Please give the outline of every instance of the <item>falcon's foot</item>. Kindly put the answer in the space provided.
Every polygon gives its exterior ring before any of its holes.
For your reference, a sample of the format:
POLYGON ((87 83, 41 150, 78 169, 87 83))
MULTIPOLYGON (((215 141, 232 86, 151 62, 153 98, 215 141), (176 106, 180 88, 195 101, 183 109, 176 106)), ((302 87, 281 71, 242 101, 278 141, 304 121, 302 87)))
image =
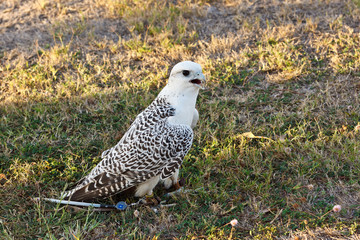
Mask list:
POLYGON ((153 194, 151 195, 146 195, 145 198, 145 204, 148 205, 156 206, 159 205, 160 201, 161 203, 161 199, 153 194))
POLYGON ((166 185, 166 181, 164 184, 165 188, 170 192, 175 191, 179 189, 183 186, 185 185, 185 179, 181 178, 183 179, 180 179, 180 181, 176 181, 175 183, 169 181, 166 185))
POLYGON ((176 190, 180 189, 181 187, 179 180, 178 182, 176 182, 173 186, 175 189, 176 190))

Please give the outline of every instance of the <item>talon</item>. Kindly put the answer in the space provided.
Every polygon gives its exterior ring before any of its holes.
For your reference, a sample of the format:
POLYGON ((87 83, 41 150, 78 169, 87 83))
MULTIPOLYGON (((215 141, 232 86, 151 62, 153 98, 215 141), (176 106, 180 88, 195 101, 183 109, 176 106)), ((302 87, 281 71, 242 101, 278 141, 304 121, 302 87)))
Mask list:
POLYGON ((154 206, 158 205, 161 201, 161 199, 160 199, 152 194, 153 195, 147 195, 145 199, 147 205, 154 205, 154 206))
POLYGON ((173 186, 175 189, 175 191, 179 189, 183 186, 185 185, 185 179, 183 178, 181 178, 178 182, 173 185, 173 186))
POLYGON ((177 182, 173 185, 175 189, 176 190, 177 190, 181 188, 181 186, 179 182, 177 182))

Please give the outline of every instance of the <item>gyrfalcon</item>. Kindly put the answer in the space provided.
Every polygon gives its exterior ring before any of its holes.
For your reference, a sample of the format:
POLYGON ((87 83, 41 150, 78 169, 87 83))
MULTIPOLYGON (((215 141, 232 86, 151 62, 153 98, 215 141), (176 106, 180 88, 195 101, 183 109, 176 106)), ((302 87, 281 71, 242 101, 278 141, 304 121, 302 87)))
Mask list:
POLYGON ((177 64, 173 67, 167 84, 152 103, 138 115, 127 131, 115 146, 103 152, 99 164, 71 190, 65 193, 62 198, 76 201, 82 201, 108 197, 135 187, 135 197, 151 196, 156 185, 162 180, 166 189, 174 186, 179 187, 178 179, 179 169, 185 156, 191 147, 193 139, 193 128, 197 123, 199 115, 195 107, 196 101, 199 91, 205 85, 205 77, 199 64, 189 61, 185 61, 177 64))

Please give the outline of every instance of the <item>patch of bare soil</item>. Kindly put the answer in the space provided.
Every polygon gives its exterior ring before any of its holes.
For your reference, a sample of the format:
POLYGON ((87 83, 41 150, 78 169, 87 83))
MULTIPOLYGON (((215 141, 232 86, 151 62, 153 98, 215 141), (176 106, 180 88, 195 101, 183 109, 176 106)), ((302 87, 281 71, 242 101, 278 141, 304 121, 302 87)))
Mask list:
POLYGON ((119 39, 119 36, 126 36, 128 32, 126 24, 122 19, 107 18, 106 13, 104 8, 98 7, 90 0, 80 0, 68 1, 64 0, 52 1, 28 0, 9 0, 4 2, 0 3, 0 52, 8 52, 10 58, 14 59, 19 55, 23 55, 27 58, 31 57, 39 48, 48 48, 58 41, 80 43, 89 38, 98 40, 102 39, 111 40, 115 42, 119 39))
MULTIPOLYGON (((353 5, 346 1, 330 1, 327 3, 320 1, 288 1, 266 0, 264 1, 235 1, 226 4, 222 3, 217 3, 204 7, 200 13, 202 17, 193 20, 199 21, 199 32, 201 37, 208 38, 212 35, 226 35, 230 33, 235 34, 241 33, 243 28, 250 27, 265 29, 270 25, 270 27, 281 25, 292 24, 297 25, 306 24, 305 19, 316 19, 318 30, 322 32, 335 32, 328 23, 339 19, 343 24, 353 28, 356 32, 360 32, 360 15, 350 13, 359 10, 353 9, 353 5)), ((254 35, 258 34, 254 31, 254 35)))

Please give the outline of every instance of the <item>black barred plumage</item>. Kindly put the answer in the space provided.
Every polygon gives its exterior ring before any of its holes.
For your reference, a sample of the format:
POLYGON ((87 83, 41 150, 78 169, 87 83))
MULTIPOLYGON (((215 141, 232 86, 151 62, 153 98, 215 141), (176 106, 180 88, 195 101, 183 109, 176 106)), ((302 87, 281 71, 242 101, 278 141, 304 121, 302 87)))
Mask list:
MULTIPOLYGON (((185 97, 171 94, 182 89, 177 89, 171 86, 171 82, 173 75, 171 75, 169 82, 170 87, 165 87, 159 95, 144 111, 140 113, 119 142, 113 147, 103 152, 102 156, 102 160, 74 189, 67 192, 62 197, 76 201, 90 200, 100 198, 107 197, 134 187, 145 186, 148 182, 150 186, 137 195, 148 194, 157 183, 158 180, 165 180, 174 175, 177 180, 177 172, 180 167, 185 156, 191 147, 193 139, 193 132, 190 126, 194 120, 193 117, 198 112, 194 109, 199 86, 186 85, 185 91, 190 88, 193 92, 187 93, 193 99, 189 104, 185 101, 183 106, 179 105, 178 98, 185 97), (184 115, 184 112, 190 114, 191 116, 184 115)), ((194 73, 198 72, 199 65, 191 62, 183 62, 187 66, 195 68, 194 73)), ((204 81, 200 66, 200 72, 204 81)))

